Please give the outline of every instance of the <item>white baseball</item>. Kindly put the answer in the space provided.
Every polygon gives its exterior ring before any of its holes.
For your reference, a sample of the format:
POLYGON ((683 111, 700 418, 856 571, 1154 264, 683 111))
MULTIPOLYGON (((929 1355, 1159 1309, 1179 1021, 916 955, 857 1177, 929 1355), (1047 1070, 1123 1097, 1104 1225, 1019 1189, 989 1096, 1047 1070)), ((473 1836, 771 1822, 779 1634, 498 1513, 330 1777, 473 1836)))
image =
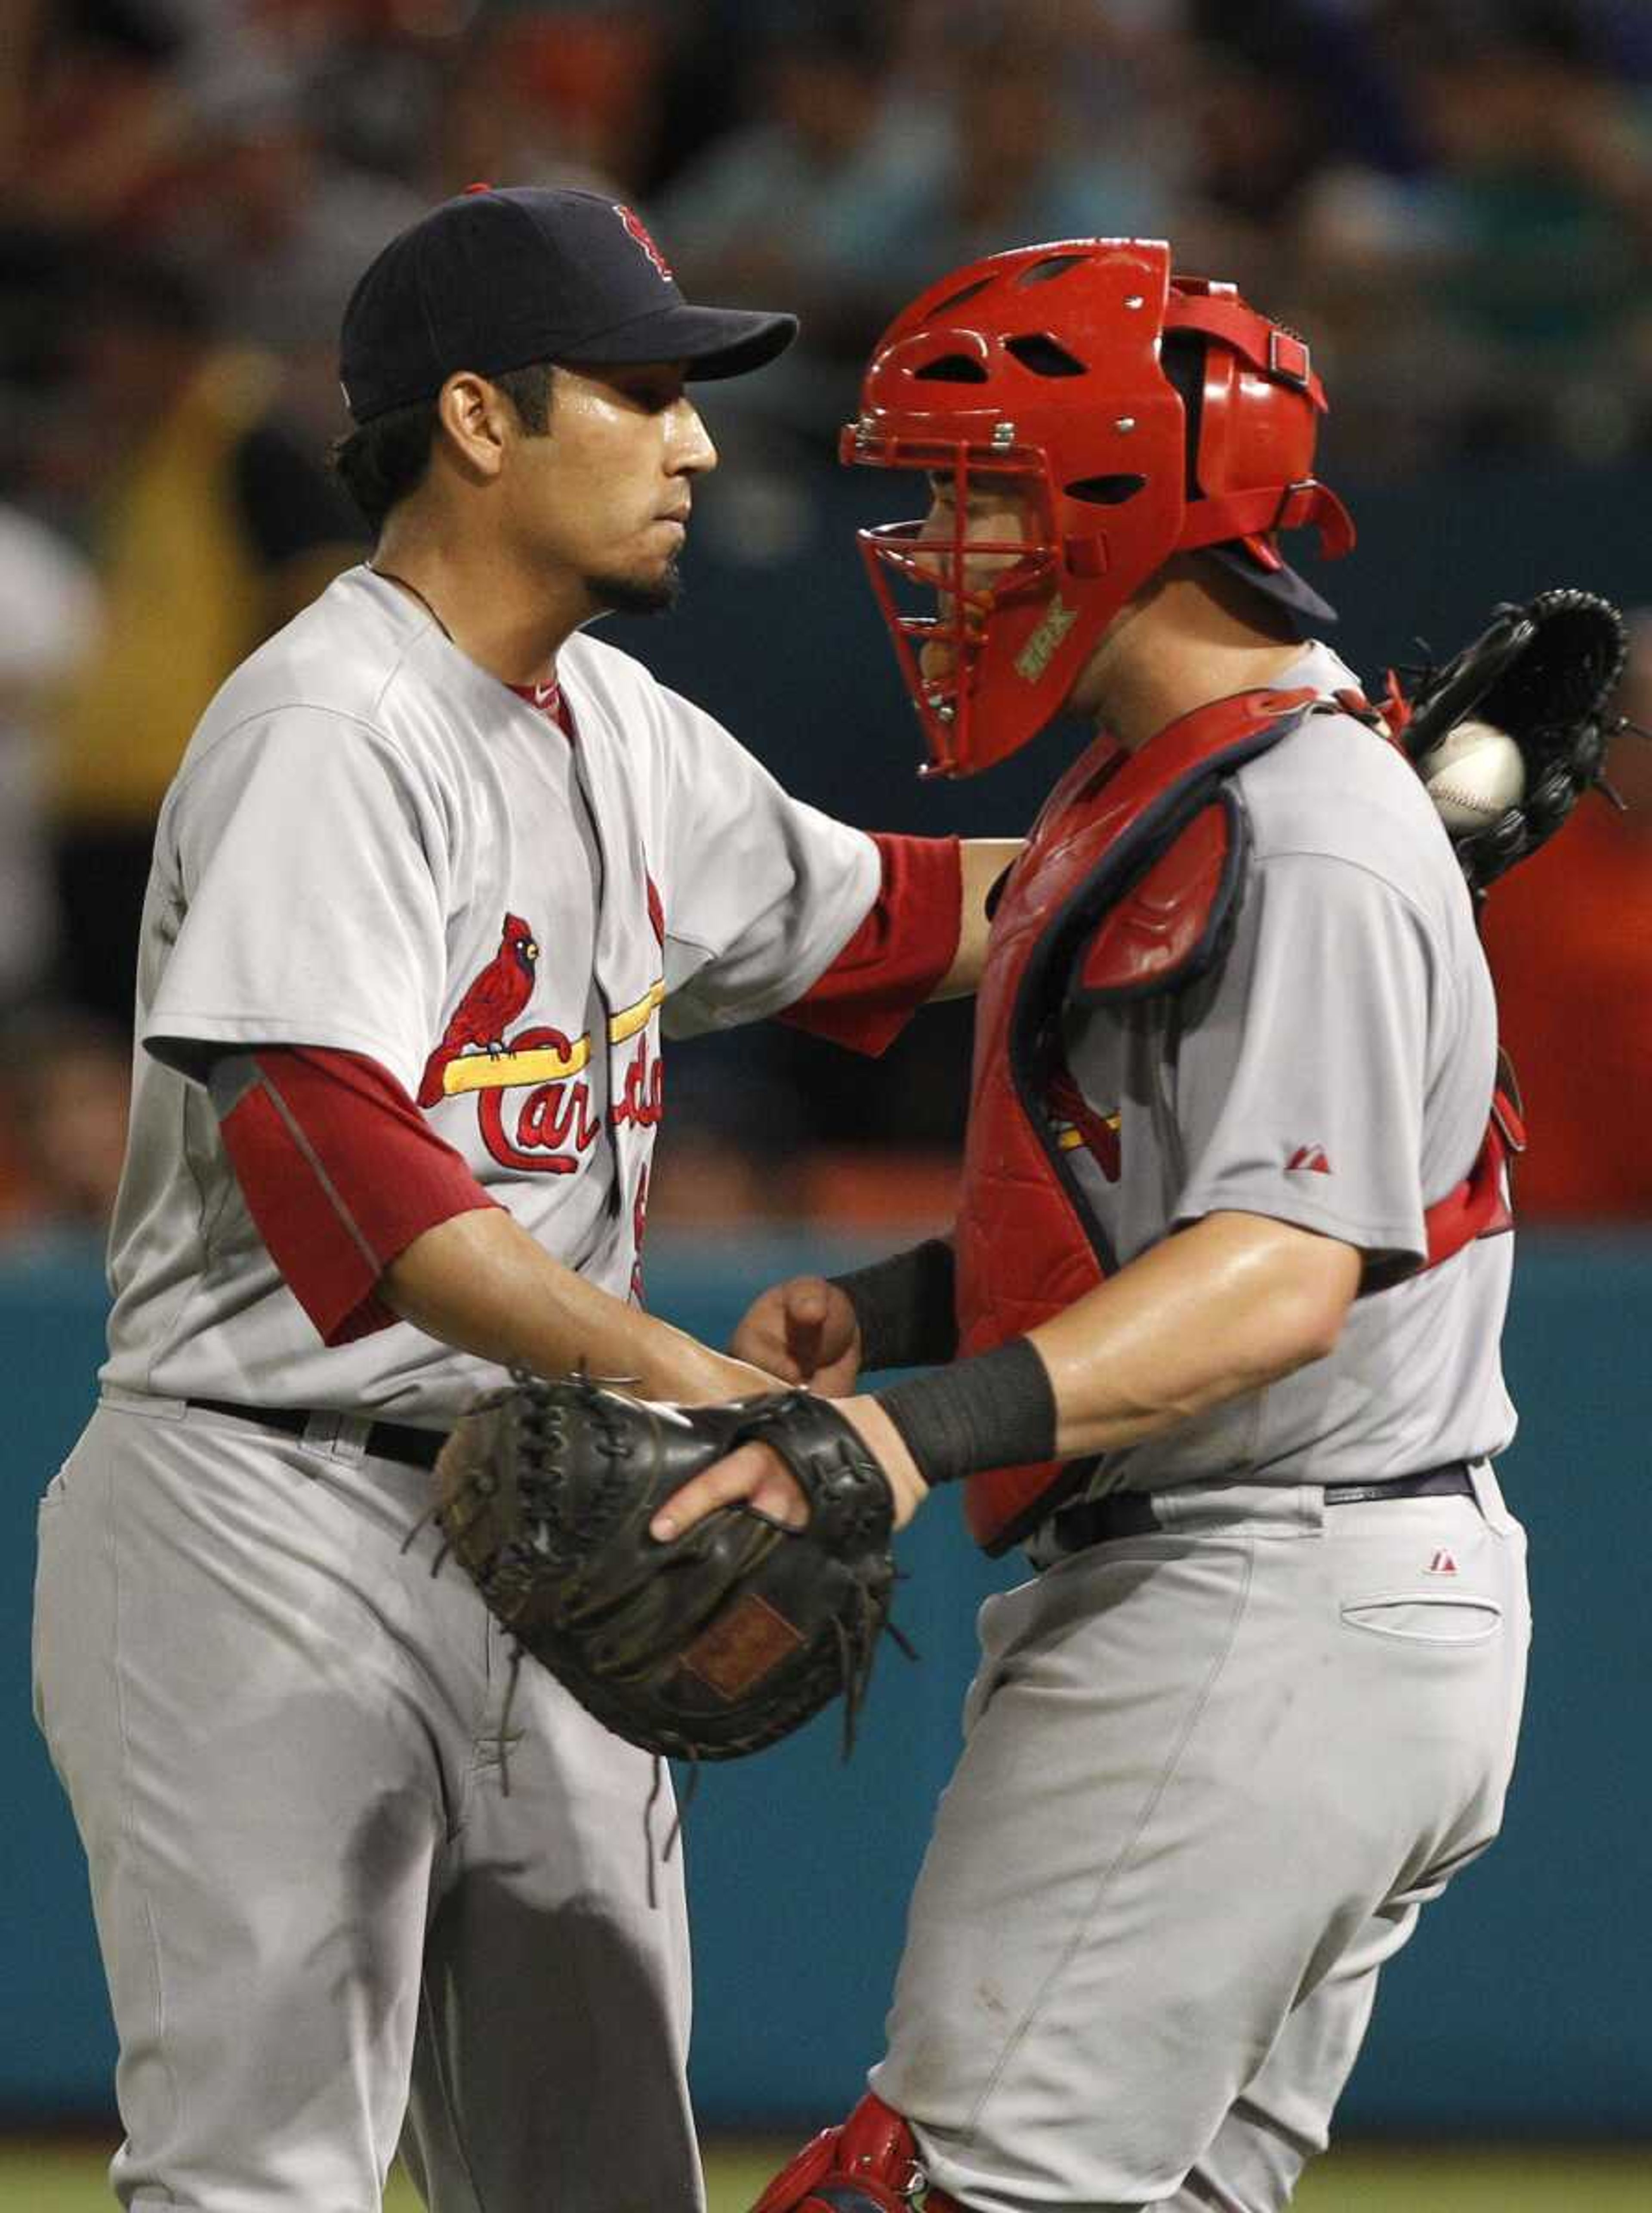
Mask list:
POLYGON ((1485 827, 1521 801, 1526 789, 1524 764, 1518 744, 1507 732, 1486 722, 1470 718, 1458 723, 1418 764, 1426 788, 1448 829, 1461 833, 1485 827))

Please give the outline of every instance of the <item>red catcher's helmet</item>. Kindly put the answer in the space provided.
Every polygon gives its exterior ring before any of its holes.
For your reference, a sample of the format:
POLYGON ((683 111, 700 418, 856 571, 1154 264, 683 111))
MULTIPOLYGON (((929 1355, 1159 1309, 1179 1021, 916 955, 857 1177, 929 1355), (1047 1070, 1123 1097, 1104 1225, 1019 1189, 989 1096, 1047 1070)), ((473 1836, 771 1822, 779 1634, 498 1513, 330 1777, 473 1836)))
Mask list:
POLYGON ((1240 540, 1265 570, 1279 569, 1274 532, 1315 524, 1326 556, 1347 552, 1354 528, 1339 500, 1311 473, 1319 417, 1326 405, 1306 342, 1247 307, 1230 283, 1175 277, 1163 241, 1073 240, 1002 253, 955 271, 928 289, 895 320, 879 343, 863 382, 861 414, 842 434, 840 458, 852 463, 949 475, 955 496, 949 528, 929 533, 921 521, 862 531, 861 548, 924 728, 933 774, 971 774, 1017 751, 1059 711, 1106 625, 1173 552, 1240 540), (1034 515, 1027 541, 965 544, 968 492, 990 477, 1021 479, 1034 515), (1161 362, 1164 339, 1186 332, 1204 359, 1196 451, 1189 451, 1188 412, 1161 362), (925 680, 917 655, 932 641, 948 648, 950 668, 925 680), (966 576, 966 554, 1006 557, 988 579, 966 576), (940 598, 938 613, 905 613, 913 588, 940 598))

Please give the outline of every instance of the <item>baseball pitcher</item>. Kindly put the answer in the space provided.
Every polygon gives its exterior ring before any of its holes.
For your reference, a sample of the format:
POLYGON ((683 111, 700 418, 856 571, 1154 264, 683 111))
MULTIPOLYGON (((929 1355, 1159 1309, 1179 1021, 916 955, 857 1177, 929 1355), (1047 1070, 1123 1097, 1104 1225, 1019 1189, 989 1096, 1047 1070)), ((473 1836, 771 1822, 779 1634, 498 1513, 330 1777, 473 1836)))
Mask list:
POLYGON ((161 814, 143 927, 131 1138, 110 1249, 115 1302, 99 1408, 43 1505, 36 1629, 37 1709, 82 1838, 120 2048, 115 2192, 124 2204, 232 2213, 369 2213, 398 2146, 437 2213, 657 2213, 703 2202, 684 2082, 689 1990, 680 1867, 659 1867, 661 1773, 538 1668, 526 1671, 472 1582, 430 1574, 439 1533, 414 1543, 439 1449, 460 1411, 515 1369, 554 1375, 583 1360, 661 1399, 718 1399, 773 1382, 648 1316, 639 1301, 650 1160, 662 1112, 661 1039, 789 1010, 875 1051, 926 997, 971 985, 985 936, 981 899, 1007 852, 941 840, 871 839, 792 801, 722 728, 582 627, 606 610, 668 605, 697 486, 716 457, 685 382, 754 370, 790 340, 790 316, 691 306, 633 212, 589 192, 479 188, 438 208, 387 247, 358 283, 344 319, 342 375, 356 427, 338 457, 378 546, 230 677, 200 722, 161 814))

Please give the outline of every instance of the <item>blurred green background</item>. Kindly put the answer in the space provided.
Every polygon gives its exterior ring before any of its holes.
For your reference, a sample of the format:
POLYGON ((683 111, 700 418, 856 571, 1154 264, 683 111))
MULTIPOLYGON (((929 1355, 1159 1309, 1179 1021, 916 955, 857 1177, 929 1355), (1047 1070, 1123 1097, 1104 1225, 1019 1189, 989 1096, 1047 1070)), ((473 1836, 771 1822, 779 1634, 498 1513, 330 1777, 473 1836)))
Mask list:
MULTIPOLYGON (((1306 2179, 1295 2202, 1302 2213, 1644 2213, 1652 2201, 1652 2152, 1539 2151, 1503 2152, 1426 2148, 1395 2149, 1353 2147, 1332 2152, 1306 2179)), ((112 2202, 103 2185, 103 2150, 76 2146, 19 2146, 0 2153, 0 2213, 106 2213, 112 2202)), ((783 2143, 716 2146, 708 2155, 709 2213, 747 2213, 755 2197, 793 2147, 783 2143)), ((387 2193, 385 2213, 418 2213, 418 2198, 399 2176, 387 2193)))

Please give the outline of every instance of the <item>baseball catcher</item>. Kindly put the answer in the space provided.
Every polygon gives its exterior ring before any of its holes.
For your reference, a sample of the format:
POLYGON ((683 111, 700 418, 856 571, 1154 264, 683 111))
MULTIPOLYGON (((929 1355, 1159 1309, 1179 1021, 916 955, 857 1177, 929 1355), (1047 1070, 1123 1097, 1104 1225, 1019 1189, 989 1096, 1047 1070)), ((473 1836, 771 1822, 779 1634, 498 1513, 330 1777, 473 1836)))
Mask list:
MULTIPOLYGON (((770 2185, 758 2213, 1223 2205, 1278 2213, 1327 2134, 1384 1966, 1436 1893, 1497 1837, 1517 1735, 1527 1634, 1522 1539, 1491 1467, 1515 1427, 1497 1350, 1514 1257, 1507 1156, 1521 1138, 1497 1076, 1496 1004, 1470 893, 1551 832, 1600 774, 1618 632, 1582 594, 1543 594, 1419 686, 1410 741, 1322 636, 1335 615, 1279 544, 1306 526, 1330 557, 1351 550, 1353 521, 1314 466, 1326 396, 1311 341, 1250 307, 1232 283, 1182 274, 1162 241, 1071 239, 1003 253, 941 276, 897 317, 874 351, 841 456, 905 483, 910 505, 860 540, 934 773, 967 776, 1011 757, 1064 712, 1092 721, 999 891, 978 997, 965 1156, 952 1235, 842 1278, 807 1278, 764 1292, 735 1339, 743 1356, 806 1385, 828 1369, 898 1501, 957 1481, 970 1529, 990 1553, 1025 1547, 1031 1577, 987 1602, 961 1747, 914 1891, 882 2050, 861 2104, 770 2185), (1449 844, 1433 752, 1484 751, 1449 844)), ((670 1539, 784 1474, 756 1447, 673 1497, 670 1539)))
POLYGON ((581 1375, 551 1382, 525 1375, 460 1420, 438 1461, 436 1519, 446 1539, 521 1651, 541 1661, 600 1722, 625 1740, 657 1754, 695 1761, 727 1759, 760 1750, 800 1727, 842 1692, 847 1753, 893 1590, 891 1486, 856 1431, 826 1399, 795 1390, 702 1409, 641 1402, 581 1375), (747 1504, 727 1507, 664 1546, 649 1533, 650 1520, 689 1479, 743 1445, 758 1440, 777 1451, 809 1503, 808 1525, 792 1527, 747 1504))

